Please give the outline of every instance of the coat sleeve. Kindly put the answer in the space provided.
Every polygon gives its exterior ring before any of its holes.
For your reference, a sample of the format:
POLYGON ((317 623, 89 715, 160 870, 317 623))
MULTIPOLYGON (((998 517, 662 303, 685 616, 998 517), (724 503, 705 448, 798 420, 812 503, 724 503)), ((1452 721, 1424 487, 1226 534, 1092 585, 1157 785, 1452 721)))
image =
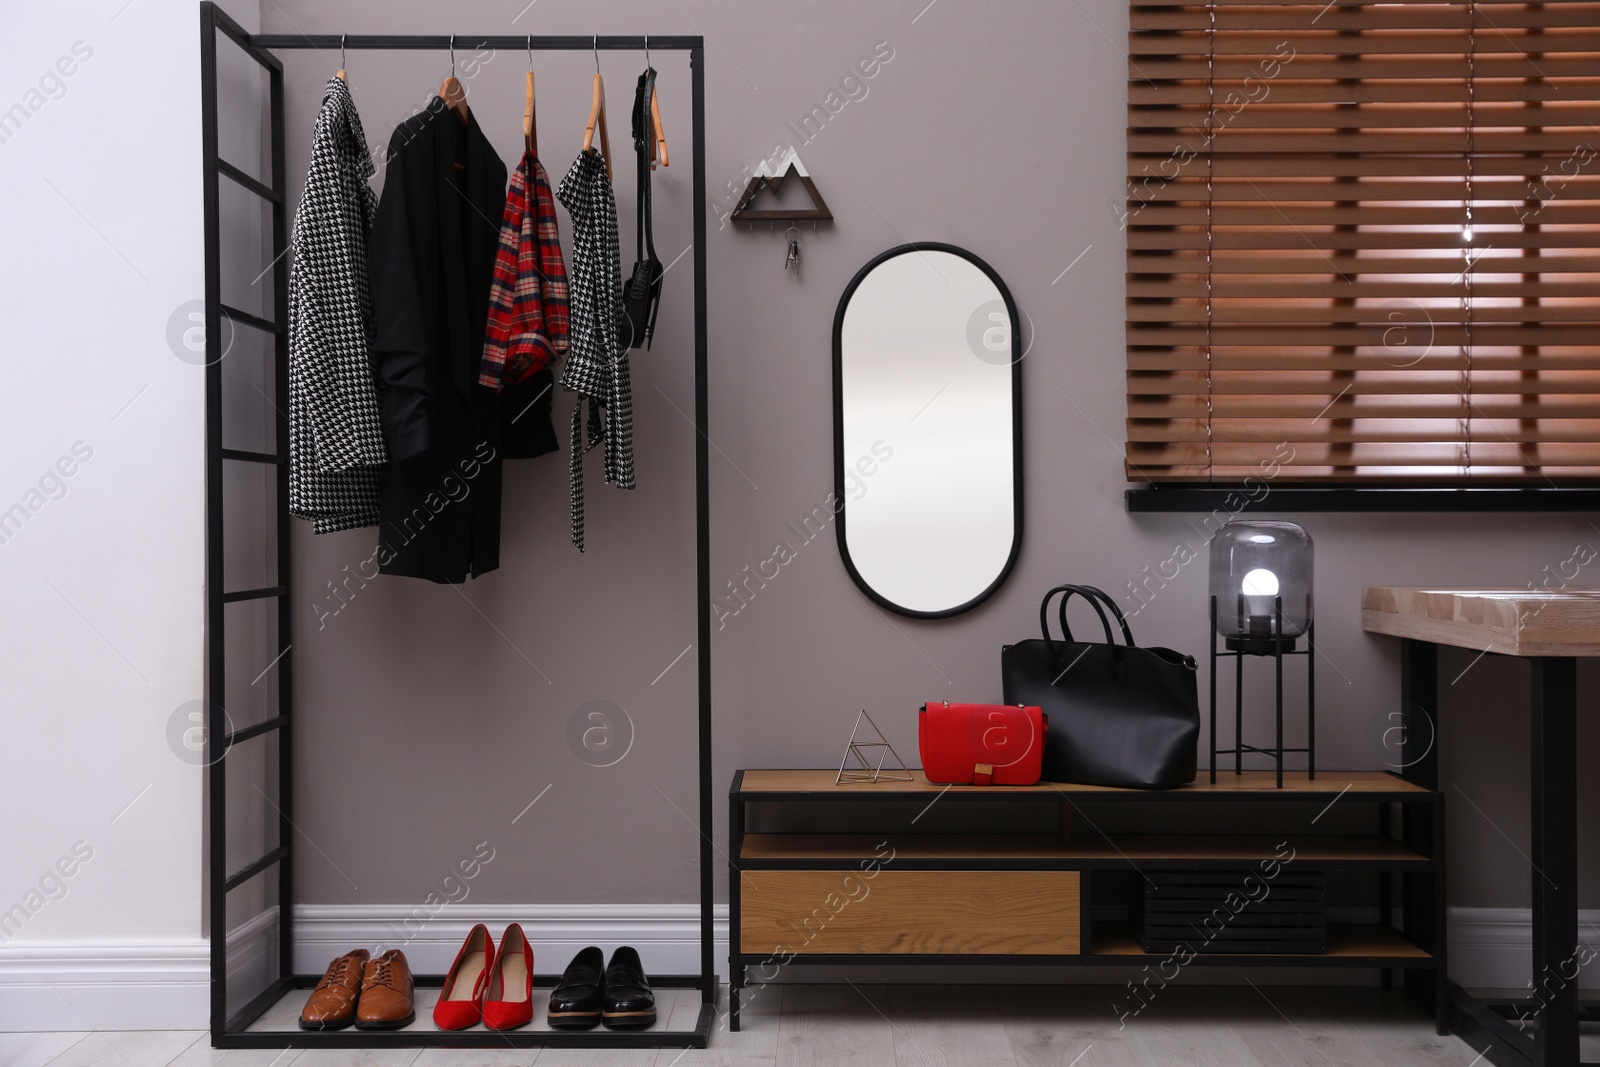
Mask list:
POLYGON ((566 266, 563 259, 553 195, 544 168, 536 162, 536 190, 535 194, 537 238, 543 282, 541 296, 545 335, 555 358, 560 359, 569 349, 570 320, 569 311, 569 291, 566 266))
POLYGON ((420 306, 408 212, 406 168, 400 154, 403 145, 398 134, 390 149, 390 164, 376 214, 368 259, 375 320, 374 360, 379 379, 385 385, 381 421, 391 463, 401 463, 427 452, 430 447, 427 417, 426 337, 420 306))

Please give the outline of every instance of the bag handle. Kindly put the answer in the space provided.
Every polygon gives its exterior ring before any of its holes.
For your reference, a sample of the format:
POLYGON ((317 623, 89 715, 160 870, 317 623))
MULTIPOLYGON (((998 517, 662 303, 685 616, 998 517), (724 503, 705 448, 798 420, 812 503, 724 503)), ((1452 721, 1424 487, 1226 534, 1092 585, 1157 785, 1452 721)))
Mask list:
POLYGON ((1070 584, 1064 584, 1051 588, 1041 601, 1039 618, 1042 636, 1048 645, 1054 643, 1048 625, 1048 609, 1051 601, 1057 593, 1066 593, 1062 599, 1058 619, 1063 641, 1070 642, 1075 640, 1066 621, 1065 612, 1067 601, 1075 594, 1084 596, 1089 602, 1101 619, 1107 643, 1112 643, 1113 639, 1109 624, 1103 612, 1094 599, 1084 592, 1084 587, 1070 584))
MULTIPOLYGON (((1114 645, 1115 639, 1106 615, 1093 594, 1098 593, 1101 598, 1105 598, 1105 594, 1090 586, 1069 584, 1055 587, 1047 593, 1040 609, 1041 631, 1046 640, 1050 640, 1046 618, 1049 601, 1058 592, 1066 592, 1059 605, 1058 619, 1063 641, 1075 641, 1066 617, 1068 601, 1076 594, 1084 598, 1100 619, 1106 643, 1114 645)), ((1129 643, 1131 639, 1126 622, 1114 604, 1110 604, 1129 643)))
MULTIPOLYGON (((1069 588, 1085 600, 1096 613, 1101 622, 1106 644, 1116 647, 1115 636, 1106 615, 1094 597, 1087 592, 1088 586, 1074 585, 1069 588)), ((1064 639, 1073 640, 1068 627, 1066 612, 1071 593, 1061 599, 1058 608, 1058 616, 1064 639)))
MULTIPOLYGON (((1101 620, 1110 654, 1110 666, 1112 679, 1119 688, 1126 684, 1128 671, 1126 650, 1135 646, 1126 620, 1119 608, 1104 592, 1096 587, 1084 585, 1074 585, 1069 588, 1082 597, 1094 608, 1101 620), (1109 607, 1117 619, 1126 644, 1117 644, 1106 616, 1101 607, 1102 602, 1109 607)), ((1066 628, 1066 605, 1071 593, 1061 601, 1060 609, 1061 623, 1064 632, 1066 628)))
POLYGON ((1050 633, 1048 623, 1048 609, 1051 601, 1057 593, 1064 593, 1060 606, 1058 619, 1064 643, 1075 641, 1066 619, 1066 603, 1074 594, 1083 596, 1095 610, 1102 623, 1106 644, 1115 645, 1110 626, 1103 611, 1093 597, 1084 592, 1084 587, 1069 584, 1054 587, 1045 594, 1040 606, 1040 621, 1041 631, 1050 660, 1053 664, 1057 662, 1057 653, 1055 643, 1050 633))
POLYGON ((655 89, 656 71, 648 66, 638 81, 632 116, 632 130, 635 142, 637 179, 636 242, 636 260, 656 259, 653 244, 652 194, 650 168, 650 139, 655 135, 651 124, 650 101, 655 89))
MULTIPOLYGON (((1092 585, 1081 584, 1075 587, 1080 594, 1093 603, 1097 601, 1104 603, 1110 610, 1117 622, 1124 638, 1124 642, 1127 647, 1137 647, 1126 618, 1122 611, 1112 598, 1102 590, 1092 585)), ((1108 637, 1108 641, 1114 640, 1108 637)))

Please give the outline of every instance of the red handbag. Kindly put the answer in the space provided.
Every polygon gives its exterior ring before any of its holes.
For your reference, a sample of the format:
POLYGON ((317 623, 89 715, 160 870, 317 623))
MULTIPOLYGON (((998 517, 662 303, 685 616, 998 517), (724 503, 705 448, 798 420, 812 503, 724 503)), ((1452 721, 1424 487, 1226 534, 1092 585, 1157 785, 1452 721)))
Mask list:
POLYGON ((975 704, 953 704, 948 701, 924 704, 919 710, 919 749, 925 777, 934 784, 1013 785, 1035 785, 1040 779, 1047 719, 1039 706, 975 704))

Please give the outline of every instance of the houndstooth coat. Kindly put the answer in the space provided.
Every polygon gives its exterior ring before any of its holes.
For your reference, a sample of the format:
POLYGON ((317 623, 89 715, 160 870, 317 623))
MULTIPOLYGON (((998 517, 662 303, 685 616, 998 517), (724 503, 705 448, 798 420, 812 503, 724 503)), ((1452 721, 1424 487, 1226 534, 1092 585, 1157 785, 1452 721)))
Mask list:
POLYGON ((625 489, 635 489, 632 407, 628 344, 619 338, 620 262, 614 194, 600 153, 592 148, 581 153, 559 186, 557 196, 572 217, 572 268, 569 286, 570 320, 569 359, 559 384, 578 395, 570 427, 569 481, 571 506, 571 542, 582 552, 585 547, 583 456, 602 441, 604 482, 625 489), (582 413, 588 411, 586 436, 582 413))
POLYGON ((379 420, 380 401, 370 354, 375 326, 367 272, 367 249, 378 201, 366 182, 374 172, 360 121, 345 81, 331 76, 315 128, 309 171, 294 223, 288 291, 289 337, 290 510, 293 515, 313 520, 317 534, 378 524, 380 475, 386 456, 379 420))

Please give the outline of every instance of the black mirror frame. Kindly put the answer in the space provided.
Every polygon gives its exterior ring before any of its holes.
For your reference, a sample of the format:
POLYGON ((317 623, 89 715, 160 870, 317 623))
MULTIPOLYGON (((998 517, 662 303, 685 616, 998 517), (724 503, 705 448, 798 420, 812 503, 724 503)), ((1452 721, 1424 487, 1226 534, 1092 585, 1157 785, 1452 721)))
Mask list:
POLYGON ((855 274, 840 298, 833 327, 833 421, 836 534, 840 557, 851 580, 873 603, 903 616, 924 619, 947 618, 967 612, 991 597, 1011 574, 1021 549, 1024 518, 1023 487, 1023 444, 1021 363, 1023 359, 1020 316, 1009 289, 989 264, 971 252, 957 246, 935 242, 916 242, 893 247, 873 258, 855 274), (847 500, 845 494, 845 464, 843 430, 842 364, 842 329, 845 313, 858 287, 877 266, 899 255, 935 250, 959 256, 976 266, 993 282, 1003 301, 1011 323, 1011 376, 1013 443, 1013 539, 1008 557, 996 577, 984 590, 966 602, 945 610, 921 611, 897 605, 877 592, 860 574, 851 557, 847 544, 847 500))

